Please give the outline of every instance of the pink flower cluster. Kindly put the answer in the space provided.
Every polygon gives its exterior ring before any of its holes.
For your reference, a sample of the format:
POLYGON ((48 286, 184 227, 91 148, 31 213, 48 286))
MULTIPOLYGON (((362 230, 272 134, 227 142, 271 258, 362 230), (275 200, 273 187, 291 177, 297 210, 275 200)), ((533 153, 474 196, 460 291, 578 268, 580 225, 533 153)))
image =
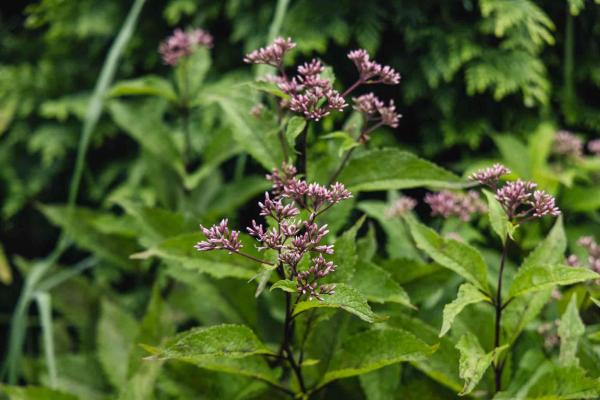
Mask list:
POLYGON ((588 142, 587 147, 590 153, 600 156, 600 139, 595 139, 588 142))
POLYGON ((272 44, 264 48, 260 48, 251 52, 244 57, 244 62, 252 64, 263 64, 270 65, 277 68, 282 68, 284 56, 289 50, 293 49, 296 45, 290 38, 285 39, 280 37, 275 39, 272 44))
POLYGON ((563 131, 558 131, 555 135, 553 147, 553 152, 559 155, 568 156, 578 158, 583 155, 583 149, 584 145, 582 140, 569 131, 561 130, 563 131))
POLYGON ((381 83, 389 85, 395 85, 399 84, 401 78, 399 73, 389 66, 384 66, 371 60, 369 54, 364 49, 357 49, 359 50, 354 50, 348 53, 348 57, 355 65, 359 73, 360 79, 365 83, 381 83))
POLYGON ((416 200, 410 197, 406 196, 402 196, 393 202, 391 206, 385 211, 385 215, 389 218, 393 218, 402 216, 414 209, 417 204, 416 200))
POLYGON ((194 51, 197 46, 201 46, 211 48, 213 44, 213 37, 207 32, 201 29, 195 29, 189 32, 185 32, 178 28, 166 39, 160 44, 159 51, 165 64, 175 66, 181 58, 190 56, 194 51))
POLYGON ((354 98, 352 99, 354 103, 354 109, 362 114, 364 119, 367 121, 373 121, 379 125, 386 125, 394 128, 398 127, 399 121, 401 115, 396 112, 396 108, 393 100, 390 100, 387 106, 373 93, 369 93, 354 98))
POLYGON ((476 191, 470 191, 466 193, 457 193, 449 191, 443 191, 435 193, 427 193, 424 200, 430 207, 432 216, 441 216, 445 218, 455 216, 464 221, 468 221, 473 214, 482 213, 487 212, 487 206, 481 199, 479 195, 476 191))
POLYGON ((503 175, 510 173, 509 169, 499 164, 496 164, 489 168, 480 170, 471 175, 470 178, 495 190, 495 197, 502 206, 510 220, 516 219, 522 222, 535 218, 540 218, 548 215, 553 216, 557 216, 561 214, 560 209, 556 206, 554 197, 542 190, 536 190, 537 184, 533 182, 520 180, 512 181, 506 183, 501 187, 499 187, 499 178, 503 175))
MULTIPOLYGON (((335 271, 336 267, 331 261, 327 261, 323 256, 333 254, 335 247, 324 242, 329 231, 326 224, 321 226, 315 222, 318 216, 332 206, 351 197, 351 193, 339 182, 327 187, 314 183, 308 183, 296 177, 296 169, 292 166, 284 164, 280 170, 274 170, 267 177, 273 184, 272 194, 266 193, 263 201, 259 202, 260 215, 275 222, 270 229, 254 220, 246 231, 259 242, 258 251, 272 250, 277 253, 277 270, 282 279, 290 278, 295 281, 299 295, 306 295, 311 299, 315 298, 321 300, 323 295, 335 293, 335 284, 319 284, 319 280, 335 271), (303 270, 299 266, 304 257, 310 257, 310 266, 303 270), (309 214, 305 219, 300 218, 302 209, 309 214)), ((200 251, 223 249, 245 256, 240 251, 239 232, 227 229, 227 219, 209 229, 201 227, 207 239, 194 246, 200 251)), ((262 260, 250 257, 256 261, 262 260)))
MULTIPOLYGON (((588 257, 587 262, 589 267, 596 272, 600 273, 600 246, 596 242, 593 237, 589 236, 585 236, 578 239, 578 244, 586 250, 588 257)), ((566 263, 571 266, 580 266, 581 264, 576 255, 571 255, 567 258, 566 263)))

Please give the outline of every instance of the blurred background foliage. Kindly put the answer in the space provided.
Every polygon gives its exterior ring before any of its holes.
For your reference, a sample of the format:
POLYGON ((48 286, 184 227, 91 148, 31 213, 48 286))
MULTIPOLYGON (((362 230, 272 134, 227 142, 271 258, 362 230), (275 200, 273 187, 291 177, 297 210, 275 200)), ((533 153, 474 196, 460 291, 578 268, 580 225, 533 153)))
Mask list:
MULTIPOLYGON (((8 323, 27 276, 36 267, 35 261, 50 254, 62 228, 78 246, 63 255, 60 262, 82 270, 97 264, 92 277, 75 276, 53 298, 57 352, 73 346, 66 342, 73 325, 81 332, 94 327, 87 304, 131 327, 133 317, 106 303, 107 297, 142 314, 151 295, 154 266, 133 261, 128 256, 172 234, 192 230, 200 220, 207 224, 238 210, 237 219, 247 221, 255 212, 248 202, 267 188, 262 178, 268 153, 258 153, 248 132, 267 132, 267 121, 250 119, 249 111, 261 96, 246 89, 238 91, 232 83, 251 80, 253 70, 242 63, 242 54, 267 43, 276 13, 276 2, 260 0, 147 0, 117 66, 115 82, 104 98, 104 111, 93 131, 83 171, 76 218, 67 218, 64 206, 46 206, 66 202, 88 106, 105 58, 132 4, 121 0, 42 0, 2 4, 0 14, 0 248, 0 276, 4 283, 0 295, 2 353, 7 354, 8 323), (170 68, 161 63, 157 45, 177 27, 203 27, 215 37, 211 65, 198 66, 202 88, 191 120, 193 146, 198 156, 192 165, 181 163, 183 137, 176 104, 170 103, 168 90, 153 98, 130 98, 136 89, 126 81, 143 76, 171 76, 170 68), (148 216, 140 206, 165 208, 163 215, 148 216), (153 223, 168 227, 169 232, 157 232, 153 223)), ((534 178, 562 198, 561 206, 574 213, 567 217, 567 232, 599 234, 597 210, 600 206, 596 160, 587 159, 574 164, 551 158, 550 149, 555 130, 567 128, 586 140, 600 136, 600 5, 590 0, 351 1, 294 0, 278 2, 287 6, 277 31, 298 43, 294 63, 316 55, 336 71, 336 80, 348 85, 356 73, 344 55, 350 49, 365 47, 380 63, 391 65, 403 74, 401 85, 384 89, 385 98, 393 98, 403 116, 399 128, 373 140, 405 148, 463 175, 492 160, 502 160, 523 178, 534 178)), ((204 305, 189 303, 194 296, 182 289, 171 302, 205 324, 221 320, 204 305)), ((86 382, 86 387, 102 392, 123 384, 124 377, 117 372, 106 381, 86 382)), ((214 289, 211 277, 194 277, 193 285, 207 291, 217 304, 224 294, 214 289)), ((256 325, 260 315, 240 315, 235 307, 223 305, 220 311, 235 320, 251 318, 256 325)), ((60 361, 76 376, 77 366, 89 361, 84 351, 75 358, 60 361)), ((34 353, 39 350, 39 334, 25 341, 25 349, 34 353)), ((89 337, 79 332, 81 350, 95 348, 89 337)), ((25 375, 37 378, 38 363, 29 363, 25 375)), ((339 128, 340 120, 325 120, 324 130, 339 128)), ((539 232, 532 232, 529 248, 539 237, 539 232)), ((244 308, 243 301, 236 297, 231 304, 244 308)), ((132 337, 139 333, 136 326, 127 333, 132 337)), ((39 331, 41 323, 33 321, 34 331, 39 331)), ((220 287, 234 284, 224 279, 220 287)), ((186 374, 176 370, 173 377, 186 374)))

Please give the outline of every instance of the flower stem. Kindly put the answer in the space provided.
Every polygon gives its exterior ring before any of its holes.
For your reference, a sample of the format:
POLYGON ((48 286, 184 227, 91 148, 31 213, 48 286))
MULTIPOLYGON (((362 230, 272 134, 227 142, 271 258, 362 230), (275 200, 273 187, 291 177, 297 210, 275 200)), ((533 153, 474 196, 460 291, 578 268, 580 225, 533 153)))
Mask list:
MULTIPOLYGON (((495 303, 495 308, 496 312, 495 319, 495 328, 494 349, 500 347, 501 335, 501 317, 503 309, 502 300, 502 292, 503 274, 507 256, 509 240, 508 235, 504 241, 500 263, 497 288, 497 293, 495 303)), ((502 385, 502 376, 503 364, 498 359, 494 364, 495 390, 497 392, 501 391, 502 385)))
POLYGON ((307 141, 308 121, 303 130, 300 134, 297 146, 298 156, 298 171, 300 175, 304 176, 305 180, 308 177, 306 176, 307 170, 307 141))
POLYGON ((347 151, 342 160, 340 164, 334 173, 331 177, 328 182, 328 186, 334 183, 341 173, 349 161, 352 154, 356 147, 354 147, 347 151))

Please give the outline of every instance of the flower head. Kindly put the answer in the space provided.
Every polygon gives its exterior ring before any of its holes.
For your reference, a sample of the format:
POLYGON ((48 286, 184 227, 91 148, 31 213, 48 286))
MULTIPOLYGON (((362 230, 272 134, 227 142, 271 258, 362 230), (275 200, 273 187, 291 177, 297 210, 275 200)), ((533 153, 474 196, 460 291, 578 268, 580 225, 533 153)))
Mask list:
POLYGON ((248 54, 244 58, 244 62, 251 64, 264 64, 279 68, 282 66, 284 57, 289 50, 293 49, 297 45, 289 38, 285 39, 280 37, 275 39, 273 43, 266 47, 255 50, 248 54))
POLYGON ((181 58, 190 56, 193 52, 196 46, 201 46, 211 48, 213 44, 213 37, 207 32, 201 29, 195 29, 187 33, 178 28, 173 33, 173 34, 160 44, 159 51, 165 64, 175 66, 181 58))
POLYGON ((596 140, 591 140, 587 145, 588 150, 593 154, 600 156, 600 139, 594 139, 596 140))
POLYGON ((386 209, 385 213, 386 217, 390 218, 399 217, 404 215, 411 211, 417 205, 417 201, 410 197, 406 196, 402 196, 393 202, 391 206, 386 209))
POLYGON ((485 169, 481 169, 475 172, 469 176, 470 180, 479 182, 481 184, 495 188, 500 178, 504 175, 510 174, 511 170, 504 166, 500 164, 496 163, 491 167, 485 169))
POLYGON ((238 252, 242 246, 239 237, 239 231, 232 230, 230 231, 228 227, 228 219, 223 219, 218 225, 214 225, 210 228, 206 228, 200 224, 200 227, 207 240, 199 242, 194 246, 198 251, 204 251, 222 249, 232 252, 238 252))
POLYGON ((481 213, 487 211, 487 207, 476 191, 470 191, 466 193, 456 193, 448 191, 443 191, 436 193, 428 193, 423 200, 431 207, 431 216, 441 216, 445 218, 455 216, 464 221, 468 221, 473 214, 481 213))
POLYGON ((389 66, 383 66, 371 60, 369 55, 365 49, 359 49, 348 52, 348 57, 355 65, 359 73, 360 79, 365 82, 372 83, 381 83, 389 85, 395 85, 399 84, 401 78, 399 73, 389 66))
POLYGON ((507 182, 502 188, 498 189, 495 196, 496 198, 507 212, 509 216, 515 216, 519 206, 530 204, 534 189, 538 186, 533 182, 519 180, 507 182))
POLYGON ((531 203, 533 210, 533 216, 537 218, 543 217, 547 215, 555 216, 559 216, 561 213, 560 209, 555 205, 555 198, 546 192, 541 190, 536 190, 533 194, 533 199, 531 203))
POLYGON ((583 141, 572 133, 568 131, 558 131, 555 135, 553 149, 553 151, 555 154, 573 157, 577 158, 582 156, 583 152, 583 141))

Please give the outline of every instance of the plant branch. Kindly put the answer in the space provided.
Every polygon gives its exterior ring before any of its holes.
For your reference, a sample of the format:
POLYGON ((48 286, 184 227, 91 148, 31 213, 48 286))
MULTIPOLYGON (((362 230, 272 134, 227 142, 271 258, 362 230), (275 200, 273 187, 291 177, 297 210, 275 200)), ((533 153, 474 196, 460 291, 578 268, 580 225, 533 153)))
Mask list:
POLYGON ((227 250, 238 255, 242 256, 262 264, 271 265, 269 266, 273 266, 276 265, 268 261, 260 259, 249 254, 241 252, 237 250, 225 249, 227 250))
POLYGON ((304 128, 300 134, 297 146, 298 158, 298 171, 300 175, 304 176, 305 180, 307 177, 307 141, 308 121, 304 128))
MULTIPOLYGON (((503 309, 502 300, 502 294, 503 274, 507 256, 509 241, 509 237, 507 236, 504 241, 500 263, 497 288, 497 293, 495 303, 495 308, 496 312, 495 319, 495 328, 494 349, 500 347, 501 335, 501 318, 503 309)), ((501 391, 502 385, 501 378, 502 380, 502 373, 503 365, 499 360, 494 363, 495 390, 497 392, 501 391)))

